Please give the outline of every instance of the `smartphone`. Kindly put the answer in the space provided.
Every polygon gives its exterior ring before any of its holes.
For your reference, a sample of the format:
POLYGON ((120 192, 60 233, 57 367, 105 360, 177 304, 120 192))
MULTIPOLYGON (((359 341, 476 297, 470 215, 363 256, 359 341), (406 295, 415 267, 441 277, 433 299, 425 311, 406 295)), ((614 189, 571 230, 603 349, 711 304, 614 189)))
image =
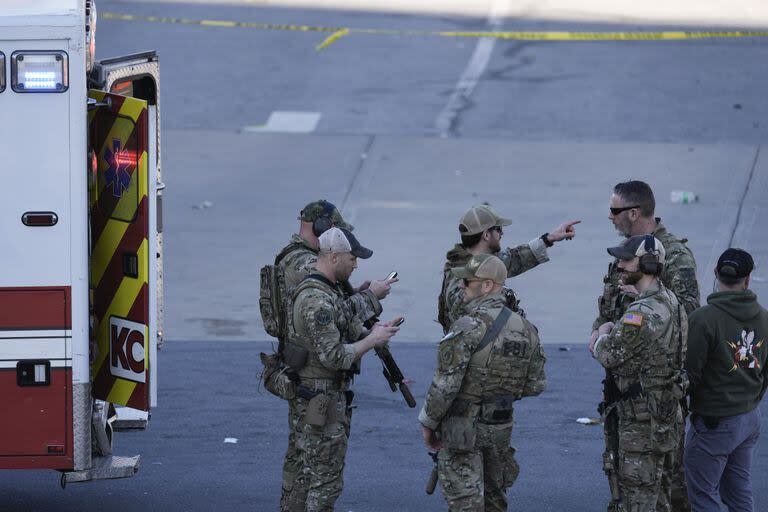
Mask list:
POLYGON ((405 320, 404 318, 401 318, 393 324, 394 327, 398 327, 403 324, 405 320))
POLYGON ((386 280, 390 280, 398 277, 398 273, 397 271, 393 271, 387 276, 386 280))

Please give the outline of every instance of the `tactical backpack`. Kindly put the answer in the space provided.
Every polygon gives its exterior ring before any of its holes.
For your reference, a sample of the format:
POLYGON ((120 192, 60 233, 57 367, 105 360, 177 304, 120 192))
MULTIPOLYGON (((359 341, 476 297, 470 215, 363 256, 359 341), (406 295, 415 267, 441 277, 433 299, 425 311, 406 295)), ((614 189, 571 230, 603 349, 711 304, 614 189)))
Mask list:
POLYGON ((284 276, 279 264, 289 253, 303 246, 297 243, 291 243, 277 255, 273 264, 262 267, 260 271, 260 285, 259 306, 264 328, 268 334, 283 341, 287 333, 287 326, 285 314, 286 310, 285 298, 281 296, 281 291, 284 287, 284 276))

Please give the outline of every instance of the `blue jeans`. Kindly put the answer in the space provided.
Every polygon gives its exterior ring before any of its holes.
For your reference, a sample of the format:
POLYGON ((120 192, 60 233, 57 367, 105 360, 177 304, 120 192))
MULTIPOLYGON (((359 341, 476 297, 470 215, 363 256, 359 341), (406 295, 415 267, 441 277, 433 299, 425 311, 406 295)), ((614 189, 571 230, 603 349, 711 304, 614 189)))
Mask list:
POLYGON ((725 504, 730 512, 754 512, 754 505, 751 481, 751 466, 753 450, 760 433, 760 413, 758 407, 748 413, 720 418, 716 426, 711 424, 709 429, 701 416, 693 415, 686 438, 684 461, 689 499, 693 512, 721 512, 720 500, 725 504))

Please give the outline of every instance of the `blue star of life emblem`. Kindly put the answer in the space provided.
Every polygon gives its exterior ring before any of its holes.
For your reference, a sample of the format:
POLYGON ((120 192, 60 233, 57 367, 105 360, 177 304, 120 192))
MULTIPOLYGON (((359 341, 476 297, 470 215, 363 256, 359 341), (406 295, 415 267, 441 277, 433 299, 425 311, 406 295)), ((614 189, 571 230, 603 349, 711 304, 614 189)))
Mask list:
POLYGON ((129 151, 121 149, 122 141, 116 138, 113 141, 113 149, 106 148, 104 157, 109 167, 105 170, 106 185, 112 188, 112 192, 115 198, 120 198, 130 185, 131 180, 131 176, 128 171, 131 159, 129 151))

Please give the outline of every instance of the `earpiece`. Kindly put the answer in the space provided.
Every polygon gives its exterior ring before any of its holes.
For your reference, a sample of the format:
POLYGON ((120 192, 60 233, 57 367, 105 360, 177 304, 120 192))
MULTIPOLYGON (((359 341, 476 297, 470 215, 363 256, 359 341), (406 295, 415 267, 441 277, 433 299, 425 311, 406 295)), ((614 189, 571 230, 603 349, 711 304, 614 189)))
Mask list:
POLYGON ((645 235, 644 240, 644 247, 646 252, 647 253, 640 257, 638 270, 644 274, 657 276, 661 274, 662 266, 661 262, 659 260, 659 251, 656 249, 653 235, 645 235))
POLYGON ((333 226, 333 222, 331 216, 336 207, 333 204, 325 200, 322 200, 323 210, 322 214, 314 220, 312 228, 314 235, 318 237, 333 226))

